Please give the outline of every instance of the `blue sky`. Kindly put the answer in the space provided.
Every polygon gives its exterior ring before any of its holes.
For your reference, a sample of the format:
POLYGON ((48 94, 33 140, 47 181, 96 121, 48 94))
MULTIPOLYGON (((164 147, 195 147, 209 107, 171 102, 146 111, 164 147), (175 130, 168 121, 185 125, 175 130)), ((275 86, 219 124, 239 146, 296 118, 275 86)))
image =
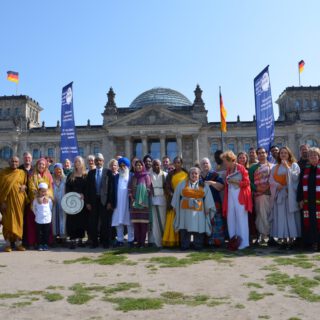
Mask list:
MULTIPOLYGON (((154 87, 168 87, 179 91, 193 101, 196 84, 200 84, 210 121, 219 121, 218 89, 220 84, 229 121, 235 121, 238 113, 242 120, 251 120, 254 113, 253 79, 266 65, 270 65, 270 72, 273 100, 288 86, 298 85, 298 61, 303 59, 306 64, 301 79, 303 85, 319 85, 320 63, 319 19, 320 1, 270 0, 266 1, 246 0, 239 1, 193 0, 97 0, 87 1, 81 0, 29 1, 3 0, 0 5, 0 34, 1 38, 0 65, 0 95, 10 95, 15 93, 15 84, 6 80, 6 72, 10 70, 20 72, 19 94, 28 95, 39 102, 44 109, 41 115, 47 126, 56 124, 60 117, 62 86, 74 81, 74 104, 76 125, 86 124, 88 118, 92 124, 102 124, 102 117, 108 89, 111 85, 116 93, 116 102, 119 107, 126 107, 142 92, 154 87)), ((275 115, 278 115, 277 105, 274 104, 275 115)))

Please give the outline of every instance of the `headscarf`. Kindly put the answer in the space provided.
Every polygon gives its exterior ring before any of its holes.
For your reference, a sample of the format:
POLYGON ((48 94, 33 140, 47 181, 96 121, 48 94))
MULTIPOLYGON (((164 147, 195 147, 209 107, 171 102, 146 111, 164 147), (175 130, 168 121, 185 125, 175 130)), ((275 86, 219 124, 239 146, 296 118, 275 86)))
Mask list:
POLYGON ((63 165, 61 163, 57 163, 54 165, 54 169, 58 168, 62 170, 63 170, 63 165))
POLYGON ((140 159, 136 161, 135 164, 135 166, 138 161, 142 166, 142 170, 143 171, 139 172, 134 171, 134 176, 135 176, 137 180, 137 184, 142 183, 140 182, 144 182, 144 177, 148 175, 148 171, 147 173, 144 163, 140 159))

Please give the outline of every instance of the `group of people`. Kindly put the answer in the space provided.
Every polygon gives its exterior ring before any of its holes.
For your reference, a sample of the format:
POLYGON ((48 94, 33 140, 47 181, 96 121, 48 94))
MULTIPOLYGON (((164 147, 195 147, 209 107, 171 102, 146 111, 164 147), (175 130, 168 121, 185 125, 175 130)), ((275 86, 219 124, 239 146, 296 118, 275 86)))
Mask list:
POLYGON ((220 247, 225 245, 231 250, 244 249, 251 245, 260 245, 265 243, 291 249, 294 245, 304 245, 316 251, 320 249, 320 150, 304 145, 300 147, 301 159, 297 162, 289 147, 272 146, 270 160, 264 148, 250 149, 248 154, 241 151, 237 156, 231 151, 216 150, 214 168, 208 158, 203 158, 187 171, 183 165, 183 159, 178 156, 171 161, 166 155, 160 160, 147 155, 143 159, 120 157, 113 158, 106 166, 102 153, 87 156, 87 165, 82 157, 76 156, 72 165, 68 159, 63 163, 50 163, 44 158, 40 158, 33 167, 31 154, 26 151, 23 156, 23 163, 19 165, 19 157, 13 156, 9 162, 9 167, 0 171, 0 206, 5 244, 4 251, 9 252, 16 248, 19 252, 32 247, 44 252, 52 245, 68 245, 70 249, 87 246, 94 248, 100 246, 104 248, 128 246, 140 248, 149 245, 159 247, 178 247, 182 250, 193 248, 200 251, 204 246, 220 247), (62 198, 68 192, 77 192, 85 204, 78 214, 66 214, 63 209, 62 198))

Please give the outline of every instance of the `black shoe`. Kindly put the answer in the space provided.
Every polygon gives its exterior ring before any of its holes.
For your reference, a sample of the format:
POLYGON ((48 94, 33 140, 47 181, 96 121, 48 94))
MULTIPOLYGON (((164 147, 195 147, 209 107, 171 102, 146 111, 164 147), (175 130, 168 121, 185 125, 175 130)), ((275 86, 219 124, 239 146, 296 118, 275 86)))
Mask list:
POLYGON ((79 246, 77 247, 82 247, 82 248, 86 246, 86 245, 82 240, 81 238, 80 240, 79 240, 77 245, 79 246))
POLYGON ((135 246, 134 247, 134 242, 132 241, 130 242, 128 242, 128 247, 130 248, 134 248, 135 246))
POLYGON ((268 247, 273 247, 278 246, 278 243, 273 239, 275 238, 269 238, 268 242, 267 243, 268 247))
POLYGON ((256 239, 252 242, 252 246, 257 247, 259 246, 259 239, 258 238, 256 239))
POLYGON ((69 247, 69 249, 73 249, 72 250, 76 248, 76 244, 74 240, 71 240, 69 247))
POLYGON ((99 247, 98 243, 97 242, 93 242, 90 246, 91 249, 95 249, 99 247))
POLYGON ((286 249, 289 250, 293 250, 295 246, 294 247, 294 243, 288 243, 286 249))
POLYGON ((282 250, 286 250, 287 248, 287 243, 282 242, 279 246, 279 249, 282 250))
POLYGON ((117 247, 123 247, 124 246, 124 242, 118 241, 117 241, 115 245, 115 247, 119 248, 117 247))
POLYGON ((293 248, 298 249, 302 249, 303 247, 303 242, 302 238, 297 238, 292 242, 293 248))
POLYGON ((103 244, 102 245, 104 249, 109 249, 110 247, 111 246, 107 243, 105 243, 103 244))

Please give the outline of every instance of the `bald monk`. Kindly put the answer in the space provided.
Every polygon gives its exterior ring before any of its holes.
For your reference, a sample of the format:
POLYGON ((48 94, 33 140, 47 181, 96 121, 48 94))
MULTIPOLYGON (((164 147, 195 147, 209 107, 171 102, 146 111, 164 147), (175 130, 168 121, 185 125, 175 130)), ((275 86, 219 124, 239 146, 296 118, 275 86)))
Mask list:
POLYGON ((6 252, 11 252, 12 250, 11 243, 15 243, 15 246, 18 251, 25 251, 25 249, 22 245, 21 241, 23 233, 23 217, 24 209, 27 199, 26 189, 27 175, 23 170, 19 169, 19 157, 13 156, 9 161, 9 167, 0 171, 0 209, 2 214, 3 234, 6 244, 4 250, 6 252))

